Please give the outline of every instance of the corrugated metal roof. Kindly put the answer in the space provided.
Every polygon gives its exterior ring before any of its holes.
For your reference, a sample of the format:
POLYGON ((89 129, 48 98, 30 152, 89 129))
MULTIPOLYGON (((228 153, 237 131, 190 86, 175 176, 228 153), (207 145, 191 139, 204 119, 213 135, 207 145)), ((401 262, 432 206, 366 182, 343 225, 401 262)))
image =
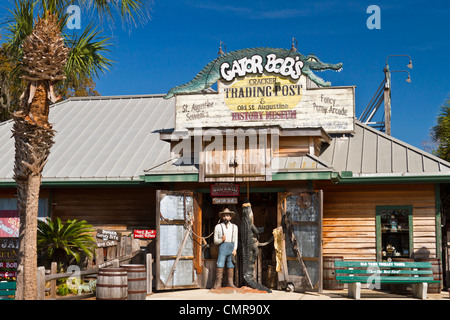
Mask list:
MULTIPOLYGON (((303 156, 274 158, 272 161, 272 173, 280 172, 303 171, 332 171, 333 169, 327 164, 324 161, 313 155, 307 154, 303 156)), ((149 175, 178 174, 198 174, 198 165, 191 164, 191 158, 185 161, 181 158, 173 158, 164 163, 148 169, 145 173, 149 175)))
MULTIPOLYGON (((159 135, 155 130, 174 128, 174 99, 164 100, 161 95, 151 95, 149 96, 131 96, 72 98, 51 107, 49 122, 53 123, 56 131, 55 142, 43 172, 43 179, 52 181, 59 180, 94 180, 138 180, 144 169, 155 166, 160 161, 167 160, 170 155, 169 144, 160 140, 159 135)), ((11 180, 13 175, 14 149, 14 142, 11 137, 12 121, 0 124, 0 181, 11 180)))
POLYGON ((332 171, 333 169, 330 165, 326 163, 320 158, 310 154, 306 154, 303 156, 297 156, 295 157, 291 156, 285 157, 281 157, 272 161, 272 168, 273 172, 279 172, 302 171, 332 171))
POLYGON ((397 175, 417 175, 450 174, 450 163, 447 162, 433 155, 392 137, 360 122, 355 121, 355 133, 353 136, 333 137, 329 147, 321 154, 320 158, 331 165, 336 172, 349 171, 353 172, 353 177, 362 176, 374 176, 378 175, 382 176, 397 175))
MULTIPOLYGON (((43 173, 43 181, 123 181, 138 180, 142 174, 175 174, 198 173, 197 165, 187 165, 179 159, 170 159, 170 144, 160 140, 159 131, 174 128, 175 99, 164 100, 162 95, 151 95, 147 96, 128 96, 72 98, 51 107, 50 120, 56 130, 55 141, 43 173)), ((450 163, 356 121, 354 136, 333 136, 330 144, 320 156, 306 155, 302 157, 279 158, 277 162, 273 161, 274 169, 279 172, 332 171, 336 172, 353 171, 353 177, 401 175, 450 175, 450 163)), ((12 182, 15 150, 11 131, 13 122, 9 121, 0 124, 0 182, 12 182)))
POLYGON ((198 165, 193 164, 191 159, 184 159, 180 157, 176 157, 160 163, 153 167, 149 168, 145 170, 145 174, 150 175, 155 175, 176 174, 198 174, 198 165))

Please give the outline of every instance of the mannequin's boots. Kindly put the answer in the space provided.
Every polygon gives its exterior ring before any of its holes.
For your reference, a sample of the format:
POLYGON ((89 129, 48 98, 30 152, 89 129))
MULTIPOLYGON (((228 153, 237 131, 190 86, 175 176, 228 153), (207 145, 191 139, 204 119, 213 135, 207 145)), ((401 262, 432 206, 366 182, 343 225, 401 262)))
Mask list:
POLYGON ((236 285, 235 287, 233 283, 234 277, 234 268, 228 268, 227 270, 228 282, 228 286, 234 288, 236 288, 236 285))
POLYGON ((213 287, 213 289, 217 289, 221 287, 222 285, 223 272, 223 268, 217 268, 216 273, 216 278, 215 283, 213 287))

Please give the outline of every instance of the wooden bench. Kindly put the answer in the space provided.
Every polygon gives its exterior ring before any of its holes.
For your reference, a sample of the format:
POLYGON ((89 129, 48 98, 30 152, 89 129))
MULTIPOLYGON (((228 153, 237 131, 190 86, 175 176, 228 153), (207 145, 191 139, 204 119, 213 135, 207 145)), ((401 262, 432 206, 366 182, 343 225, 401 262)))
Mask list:
POLYGON ((380 262, 358 261, 335 261, 335 267, 340 269, 336 269, 336 279, 338 283, 348 283, 348 296, 355 299, 360 299, 361 295, 361 283, 365 283, 369 284, 369 288, 378 288, 380 283, 399 284, 411 284, 413 296, 425 300, 427 296, 428 283, 435 283, 440 281, 434 279, 432 275, 432 267, 430 262, 380 262))
POLYGON ((14 300, 15 293, 16 289, 16 283, 15 281, 13 282, 0 282, 0 300, 14 300))

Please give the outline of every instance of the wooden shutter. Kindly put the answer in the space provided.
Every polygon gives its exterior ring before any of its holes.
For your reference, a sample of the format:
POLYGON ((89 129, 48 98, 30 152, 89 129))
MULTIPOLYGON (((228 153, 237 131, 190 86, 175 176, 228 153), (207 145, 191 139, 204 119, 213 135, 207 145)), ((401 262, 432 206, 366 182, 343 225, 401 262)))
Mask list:
POLYGON ((194 194, 189 191, 166 191, 158 190, 156 200, 157 242, 156 249, 156 290, 178 289, 191 288, 198 288, 197 281, 197 276, 194 266, 194 238, 191 231, 194 223, 195 212, 194 194))
POLYGON ((288 272, 289 277, 295 285, 295 291, 322 291, 322 240, 323 196, 322 189, 318 191, 309 191, 290 193, 290 192, 279 194, 279 198, 282 214, 287 214, 301 257, 301 262, 287 231, 285 240, 288 272), (296 279, 301 279, 301 281, 294 281, 296 279))

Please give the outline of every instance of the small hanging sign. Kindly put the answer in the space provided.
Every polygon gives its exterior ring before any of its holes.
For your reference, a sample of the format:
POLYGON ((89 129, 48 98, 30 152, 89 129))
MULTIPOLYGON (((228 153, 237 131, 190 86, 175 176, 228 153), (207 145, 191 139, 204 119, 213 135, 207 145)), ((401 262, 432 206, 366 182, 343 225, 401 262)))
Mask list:
POLYGON ((216 198, 212 198, 213 205, 214 204, 238 204, 238 198, 234 197, 218 197, 216 198))
POLYGON ((210 195, 213 197, 238 197, 239 195, 239 184, 212 184, 211 187, 210 191, 210 195))

